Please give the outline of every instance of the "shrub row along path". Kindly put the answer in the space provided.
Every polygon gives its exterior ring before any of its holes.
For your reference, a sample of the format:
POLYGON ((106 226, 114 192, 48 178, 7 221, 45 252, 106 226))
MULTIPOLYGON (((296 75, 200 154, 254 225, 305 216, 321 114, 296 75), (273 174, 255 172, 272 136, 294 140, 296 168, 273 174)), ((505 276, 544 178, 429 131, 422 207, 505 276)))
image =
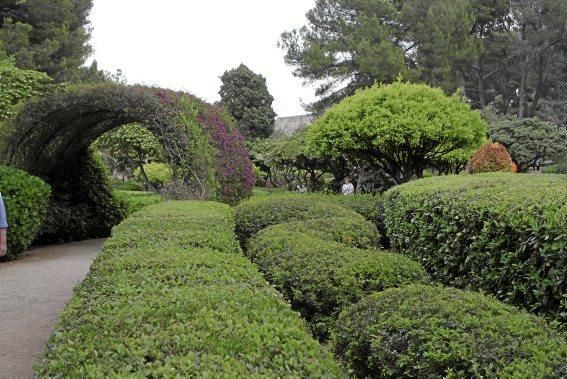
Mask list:
POLYGON ((104 239, 98 239, 61 245, 35 248, 30 250, 20 260, 0 264, 0 378, 29 378, 33 376, 33 365, 45 347, 62 310, 71 297, 73 288, 84 279, 92 262, 101 249, 104 239))

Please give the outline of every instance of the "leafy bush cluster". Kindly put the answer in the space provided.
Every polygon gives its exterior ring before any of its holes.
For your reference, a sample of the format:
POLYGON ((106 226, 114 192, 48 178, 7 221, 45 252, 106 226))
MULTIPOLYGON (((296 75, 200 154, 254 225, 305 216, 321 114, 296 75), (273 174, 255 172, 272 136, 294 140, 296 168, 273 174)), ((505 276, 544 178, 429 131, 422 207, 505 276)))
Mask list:
POLYGON ((469 172, 473 174, 492 172, 511 172, 513 163, 510 155, 504 146, 498 143, 487 143, 479 148, 479 150, 472 156, 469 166, 469 172))
POLYGON ((8 258, 13 258, 23 252, 34 240, 41 228, 47 212, 50 198, 50 187, 40 179, 19 170, 5 166, 0 165, 0 190, 5 204, 9 226, 8 239, 8 258))
POLYGON ((416 282, 427 282, 427 275, 420 265, 401 255, 368 249, 364 250, 348 246, 374 247, 369 242, 376 240, 377 234, 376 228, 368 222, 360 219, 351 220, 348 224, 334 218, 275 225, 258 232, 249 242, 247 254, 265 275, 266 279, 290 301, 293 309, 298 310, 308 322, 314 335, 321 340, 326 340, 333 325, 341 310, 358 301, 367 293, 416 282), (364 231, 366 228, 366 233, 356 234, 358 230, 364 231), (342 243, 326 242, 335 240, 342 243))
POLYGON ((49 347, 36 371, 38 377, 125 377, 129 376, 150 377, 345 377, 344 373, 321 346, 310 337, 304 324, 275 290, 268 285, 251 262, 243 256, 234 235, 234 221, 231 209, 225 205, 207 202, 169 202, 148 207, 134 215, 117 227, 93 265, 87 278, 77 289, 49 343, 49 347))
POLYGON ((108 179, 109 174, 99 155, 86 151, 76 159, 61 163, 61 170, 50 177, 53 194, 49 208, 49 216, 45 221, 37 241, 43 243, 56 243, 93 238, 109 237, 112 227, 122 221, 125 215, 124 210, 113 196, 108 179))
POLYGON ((266 277, 291 303, 293 308, 299 311, 308 322, 313 333, 321 340, 327 339, 335 319, 341 310, 357 301, 370 292, 410 283, 427 281, 427 275, 418 264, 398 254, 392 254, 376 250, 380 237, 375 226, 360 215, 339 205, 324 201, 325 196, 273 195, 273 196, 254 198, 236 207, 236 229, 246 249, 245 253, 255 262, 266 277))
POLYGON ((239 205, 235 208, 236 228, 236 232, 242 246, 246 246, 248 239, 261 230, 269 226, 290 221, 299 221, 313 219, 322 219, 332 217, 346 218, 363 220, 363 217, 355 212, 338 205, 301 196, 288 195, 278 196, 256 197, 248 200, 239 205))
POLYGON ((134 176, 136 180, 140 183, 145 183, 145 178, 142 176, 145 174, 149 182, 154 188, 159 189, 170 182, 173 177, 173 173, 171 169, 167 164, 154 162, 143 165, 144 174, 143 175, 140 168, 134 170, 134 176))
POLYGON ((490 174, 430 178, 410 183, 395 188, 384 194, 385 221, 391 243, 398 250, 420 261, 432 276, 443 283, 456 287, 481 290, 491 293, 499 299, 509 303, 519 305, 535 313, 542 313, 563 322, 567 322, 567 303, 565 297, 567 290, 567 240, 565 232, 567 228, 567 175, 549 175, 535 176, 494 173, 490 174))
POLYGON ((448 288, 416 284, 372 294, 342 314, 337 324, 333 342, 336 355, 347 362, 357 377, 388 378, 414 377, 425 378, 540 378, 563 377, 567 369, 567 343, 561 334, 551 328, 541 319, 477 293, 448 288))
POLYGON ((12 116, 17 112, 14 106, 21 102, 49 91, 53 85, 51 79, 45 73, 29 70, 23 70, 16 67, 8 60, 0 60, 0 121, 12 116))
POLYGON ((163 196, 154 193, 141 191, 117 190, 113 190, 113 194, 116 199, 120 204, 123 210, 124 208, 125 217, 129 217, 133 213, 147 206, 165 201, 164 200, 163 196))
POLYGON ((563 162, 557 163, 546 167, 543 169, 543 173, 548 174, 567 174, 567 160, 563 162))

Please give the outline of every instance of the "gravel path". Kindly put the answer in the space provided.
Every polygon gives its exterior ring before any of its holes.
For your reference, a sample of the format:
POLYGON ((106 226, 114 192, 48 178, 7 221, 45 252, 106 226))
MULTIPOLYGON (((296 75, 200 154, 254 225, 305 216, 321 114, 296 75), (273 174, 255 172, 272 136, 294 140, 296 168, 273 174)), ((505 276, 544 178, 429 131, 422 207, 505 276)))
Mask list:
POLYGON ((63 308, 70 299, 74 286, 84 279, 93 260, 100 251, 104 239, 30 249, 20 260, 0 264, 0 378, 33 378, 33 366, 49 338, 63 308))

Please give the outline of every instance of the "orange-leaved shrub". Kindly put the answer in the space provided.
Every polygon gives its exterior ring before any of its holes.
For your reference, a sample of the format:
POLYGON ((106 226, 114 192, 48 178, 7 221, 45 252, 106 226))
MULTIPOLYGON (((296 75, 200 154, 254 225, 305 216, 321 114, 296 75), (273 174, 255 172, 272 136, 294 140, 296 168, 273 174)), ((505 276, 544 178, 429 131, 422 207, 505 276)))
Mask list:
POLYGON ((511 172, 513 163, 510 155, 504 146, 498 143, 489 142, 479 148, 471 159, 469 166, 469 172, 473 174, 475 173, 494 172, 511 172))

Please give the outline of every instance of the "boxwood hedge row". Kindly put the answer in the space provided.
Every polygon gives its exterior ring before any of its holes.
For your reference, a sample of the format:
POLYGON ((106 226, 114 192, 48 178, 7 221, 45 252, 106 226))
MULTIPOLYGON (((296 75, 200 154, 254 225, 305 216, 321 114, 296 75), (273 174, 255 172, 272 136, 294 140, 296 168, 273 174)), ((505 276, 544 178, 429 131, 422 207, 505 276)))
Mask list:
POLYGON ((300 221, 312 219, 320 219, 332 217, 337 217, 364 220, 362 216, 356 212, 335 204, 310 198, 306 196, 290 195, 276 195, 264 197, 256 197, 242 203, 235 208, 236 228, 236 232, 243 247, 245 247, 247 240, 259 231, 269 226, 290 221, 300 221))
POLYGON ((348 365, 359 378, 399 378, 404 377, 429 378, 563 378, 567 373, 567 343, 562 335, 549 328, 544 320, 480 294, 456 289, 415 284, 372 294, 342 313, 337 323, 333 338, 336 355, 348 365))
POLYGON ((416 181, 395 188, 387 192, 384 197, 385 221, 389 238, 396 249, 421 261, 433 278, 452 286, 487 291, 504 301, 522 306, 534 312, 547 314, 563 322, 567 322, 567 253, 567 175, 545 175, 483 174, 432 178, 416 181))
POLYGON ((402 255, 373 250, 363 250, 332 241, 348 242, 350 245, 372 247, 371 237, 362 232, 369 222, 357 219, 352 220, 350 226, 340 222, 333 226, 334 219, 287 223, 271 226, 257 233, 248 243, 247 255, 256 263, 269 282, 291 302, 293 309, 298 310, 308 322, 314 335, 321 340, 326 340, 330 330, 341 309, 358 301, 367 293, 416 282, 426 282, 429 278, 419 264, 402 255), (360 229, 360 235, 355 234, 360 229))
POLYGON ((0 193, 2 194, 5 205, 9 225, 8 234, 8 259, 15 257, 24 251, 34 241, 42 226, 49 206, 51 191, 49 185, 40 179, 30 175, 25 172, 9 167, 0 165, 0 193))
POLYGON ((150 206, 136 213, 114 229, 112 238, 108 240, 86 279, 76 290, 53 335, 41 364, 36 367, 36 374, 41 377, 287 377, 344 377, 343 372, 320 345, 310 337, 304 323, 275 290, 269 286, 253 264, 243 256, 234 235, 234 221, 232 211, 228 206, 206 202, 169 202, 150 206))

